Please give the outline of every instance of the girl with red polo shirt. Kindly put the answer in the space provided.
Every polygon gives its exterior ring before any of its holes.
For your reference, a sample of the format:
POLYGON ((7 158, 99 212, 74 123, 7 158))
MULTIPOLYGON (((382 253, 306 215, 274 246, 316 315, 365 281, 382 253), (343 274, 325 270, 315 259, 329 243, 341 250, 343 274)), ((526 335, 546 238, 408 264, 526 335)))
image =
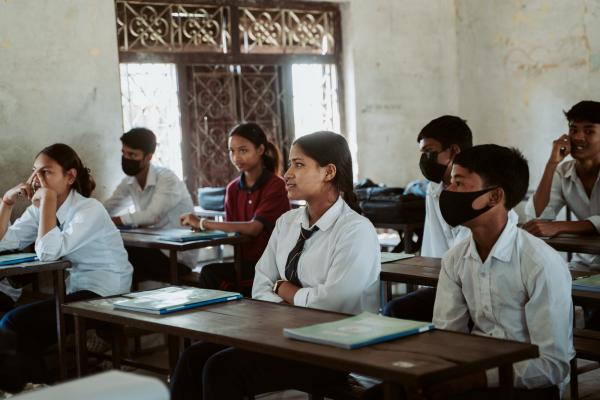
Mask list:
MULTIPOLYGON (((255 123, 243 123, 234 127, 229 134, 229 159, 242 174, 227 185, 225 200, 225 223, 199 218, 192 213, 182 215, 180 220, 182 225, 202 230, 219 230, 227 232, 235 232, 253 237, 253 240, 242 245, 242 280, 240 284, 242 292, 249 295, 254 276, 254 268, 266 247, 277 218, 290 209, 285 183, 280 174, 280 156, 277 147, 269 141, 260 126, 255 123)), ((206 288, 226 290, 232 289, 235 281, 235 272, 233 263, 220 263, 203 266, 199 284, 206 288)))

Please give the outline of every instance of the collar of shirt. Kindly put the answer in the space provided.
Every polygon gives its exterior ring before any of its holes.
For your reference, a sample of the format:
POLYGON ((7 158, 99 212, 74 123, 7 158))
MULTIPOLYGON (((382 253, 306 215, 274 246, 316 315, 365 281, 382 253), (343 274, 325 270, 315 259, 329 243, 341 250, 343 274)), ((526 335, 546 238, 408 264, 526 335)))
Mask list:
POLYGON ((434 197, 438 198, 443 190, 445 189, 445 185, 443 185, 443 183, 430 182, 431 188, 431 193, 434 197))
POLYGON ((157 168, 154 164, 150 164, 146 181, 145 189, 141 189, 141 187, 135 176, 132 176, 128 177, 128 183, 131 185, 137 185, 138 188, 142 191, 149 187, 151 187, 156 186, 157 180, 157 172, 156 168, 157 168))
MULTIPOLYGON (((493 257, 503 262, 510 262, 513 252, 513 248, 515 244, 517 232, 517 228, 516 221, 508 216, 506 225, 497 241, 494 245, 488 257, 488 260, 493 257)), ((468 249, 463 258, 471 258, 476 261, 482 262, 474 240, 473 235, 471 235, 468 249)))
MULTIPOLYGON (((318 226, 320 231, 325 231, 333 225, 340 215, 342 211, 344 201, 340 195, 337 200, 319 219, 314 225, 318 226)), ((308 208, 306 206, 304 212, 299 213, 298 217, 296 221, 298 223, 305 229, 313 228, 309 224, 308 208)))
POLYGON ((263 168, 263 171, 255 183, 250 187, 247 186, 244 173, 240 174, 239 185, 239 189, 251 192, 256 190, 265 184, 273 173, 265 168, 263 168))
POLYGON ((67 219, 68 212, 73 209, 73 203, 75 202, 76 192, 73 188, 63 203, 58 209, 56 213, 57 225, 63 224, 67 219))

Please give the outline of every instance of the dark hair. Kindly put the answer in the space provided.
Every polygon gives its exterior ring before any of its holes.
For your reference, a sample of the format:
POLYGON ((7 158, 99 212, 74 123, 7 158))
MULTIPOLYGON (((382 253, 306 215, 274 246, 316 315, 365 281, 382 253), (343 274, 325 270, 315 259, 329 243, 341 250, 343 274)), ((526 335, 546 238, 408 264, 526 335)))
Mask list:
POLYGON ((351 153, 347 141, 342 135, 326 131, 320 131, 300 137, 292 143, 298 145, 304 154, 313 159, 322 167, 328 164, 334 164, 336 167, 336 174, 332 182, 335 187, 342 195, 346 203, 356 212, 361 213, 357 197, 354 191, 353 182, 353 171, 351 153))
POLYGON ((236 135, 245 138, 254 144, 257 148, 262 144, 264 147, 264 152, 262 156, 263 164, 266 169, 280 176, 281 164, 281 158, 280 153, 276 145, 270 141, 268 139, 262 128, 257 123, 240 123, 232 128, 229 133, 229 137, 236 135))
POLYGON ((504 190, 505 196, 505 206, 508 211, 516 206, 525 197, 529 183, 529 173, 528 162, 518 149, 505 147, 493 144, 485 144, 476 146, 461 152, 454 158, 454 163, 463 167, 479 175, 487 187, 498 186, 504 190))
POLYGON ((136 127, 123 134, 120 138, 121 142, 131 148, 143 151, 144 155, 151 154, 155 153, 156 147, 156 137, 154 133, 150 130, 146 128, 140 127, 136 127))
POLYGON ((589 122, 595 124, 600 124, 600 102, 588 100, 582 101, 576 104, 568 111, 564 113, 566 117, 569 122, 589 122))
POLYGON ((75 190, 85 197, 90 197, 96 186, 95 182, 91 175, 89 168, 85 167, 78 155, 70 146, 60 143, 56 143, 41 150, 38 155, 43 154, 54 160, 62 167, 65 172, 71 169, 75 169, 77 176, 71 188, 75 190))
POLYGON ((465 120, 455 116, 445 115, 431 121, 423 127, 417 138, 417 142, 419 142, 425 138, 430 138, 438 141, 442 144, 443 150, 454 144, 458 145, 462 151, 468 148, 472 147, 472 133, 465 120))

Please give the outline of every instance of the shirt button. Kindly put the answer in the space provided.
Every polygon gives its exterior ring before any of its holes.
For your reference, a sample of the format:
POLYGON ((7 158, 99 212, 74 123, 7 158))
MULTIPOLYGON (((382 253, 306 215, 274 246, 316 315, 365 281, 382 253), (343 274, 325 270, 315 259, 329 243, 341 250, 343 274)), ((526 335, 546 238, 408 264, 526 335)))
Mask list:
POLYGON ((252 200, 249 200, 248 203, 251 204, 252 204, 252 200))

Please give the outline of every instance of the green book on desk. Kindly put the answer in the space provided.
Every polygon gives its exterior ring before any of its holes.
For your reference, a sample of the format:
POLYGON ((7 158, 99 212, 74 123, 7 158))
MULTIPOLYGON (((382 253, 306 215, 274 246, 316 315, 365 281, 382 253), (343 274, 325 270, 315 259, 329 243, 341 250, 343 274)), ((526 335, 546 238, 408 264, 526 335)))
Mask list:
POLYGON ((578 290, 600 292, 600 274, 596 274, 591 276, 579 278, 573 281, 572 285, 573 289, 578 290))
POLYGON ((402 253, 385 252, 381 252, 381 263, 387 263, 396 261, 404 259, 412 258, 416 255, 412 254, 402 253))
POLYGON ((123 295, 129 299, 115 302, 113 305, 115 309, 120 309, 125 310, 156 314, 166 314, 182 310, 199 307, 211 304, 241 299, 242 295, 238 293, 207 289, 180 287, 168 287, 155 290, 134 293, 123 295))
POLYGON ((419 333, 434 329, 433 323, 414 321, 387 317, 367 312, 364 312, 358 315, 333 322, 318 324, 294 329, 284 328, 283 332, 284 336, 289 338, 348 349, 354 349, 419 333))
POLYGON ((26 262, 37 261, 38 259, 36 253, 16 253, 10 254, 0 255, 0 266, 7 266, 26 262))

